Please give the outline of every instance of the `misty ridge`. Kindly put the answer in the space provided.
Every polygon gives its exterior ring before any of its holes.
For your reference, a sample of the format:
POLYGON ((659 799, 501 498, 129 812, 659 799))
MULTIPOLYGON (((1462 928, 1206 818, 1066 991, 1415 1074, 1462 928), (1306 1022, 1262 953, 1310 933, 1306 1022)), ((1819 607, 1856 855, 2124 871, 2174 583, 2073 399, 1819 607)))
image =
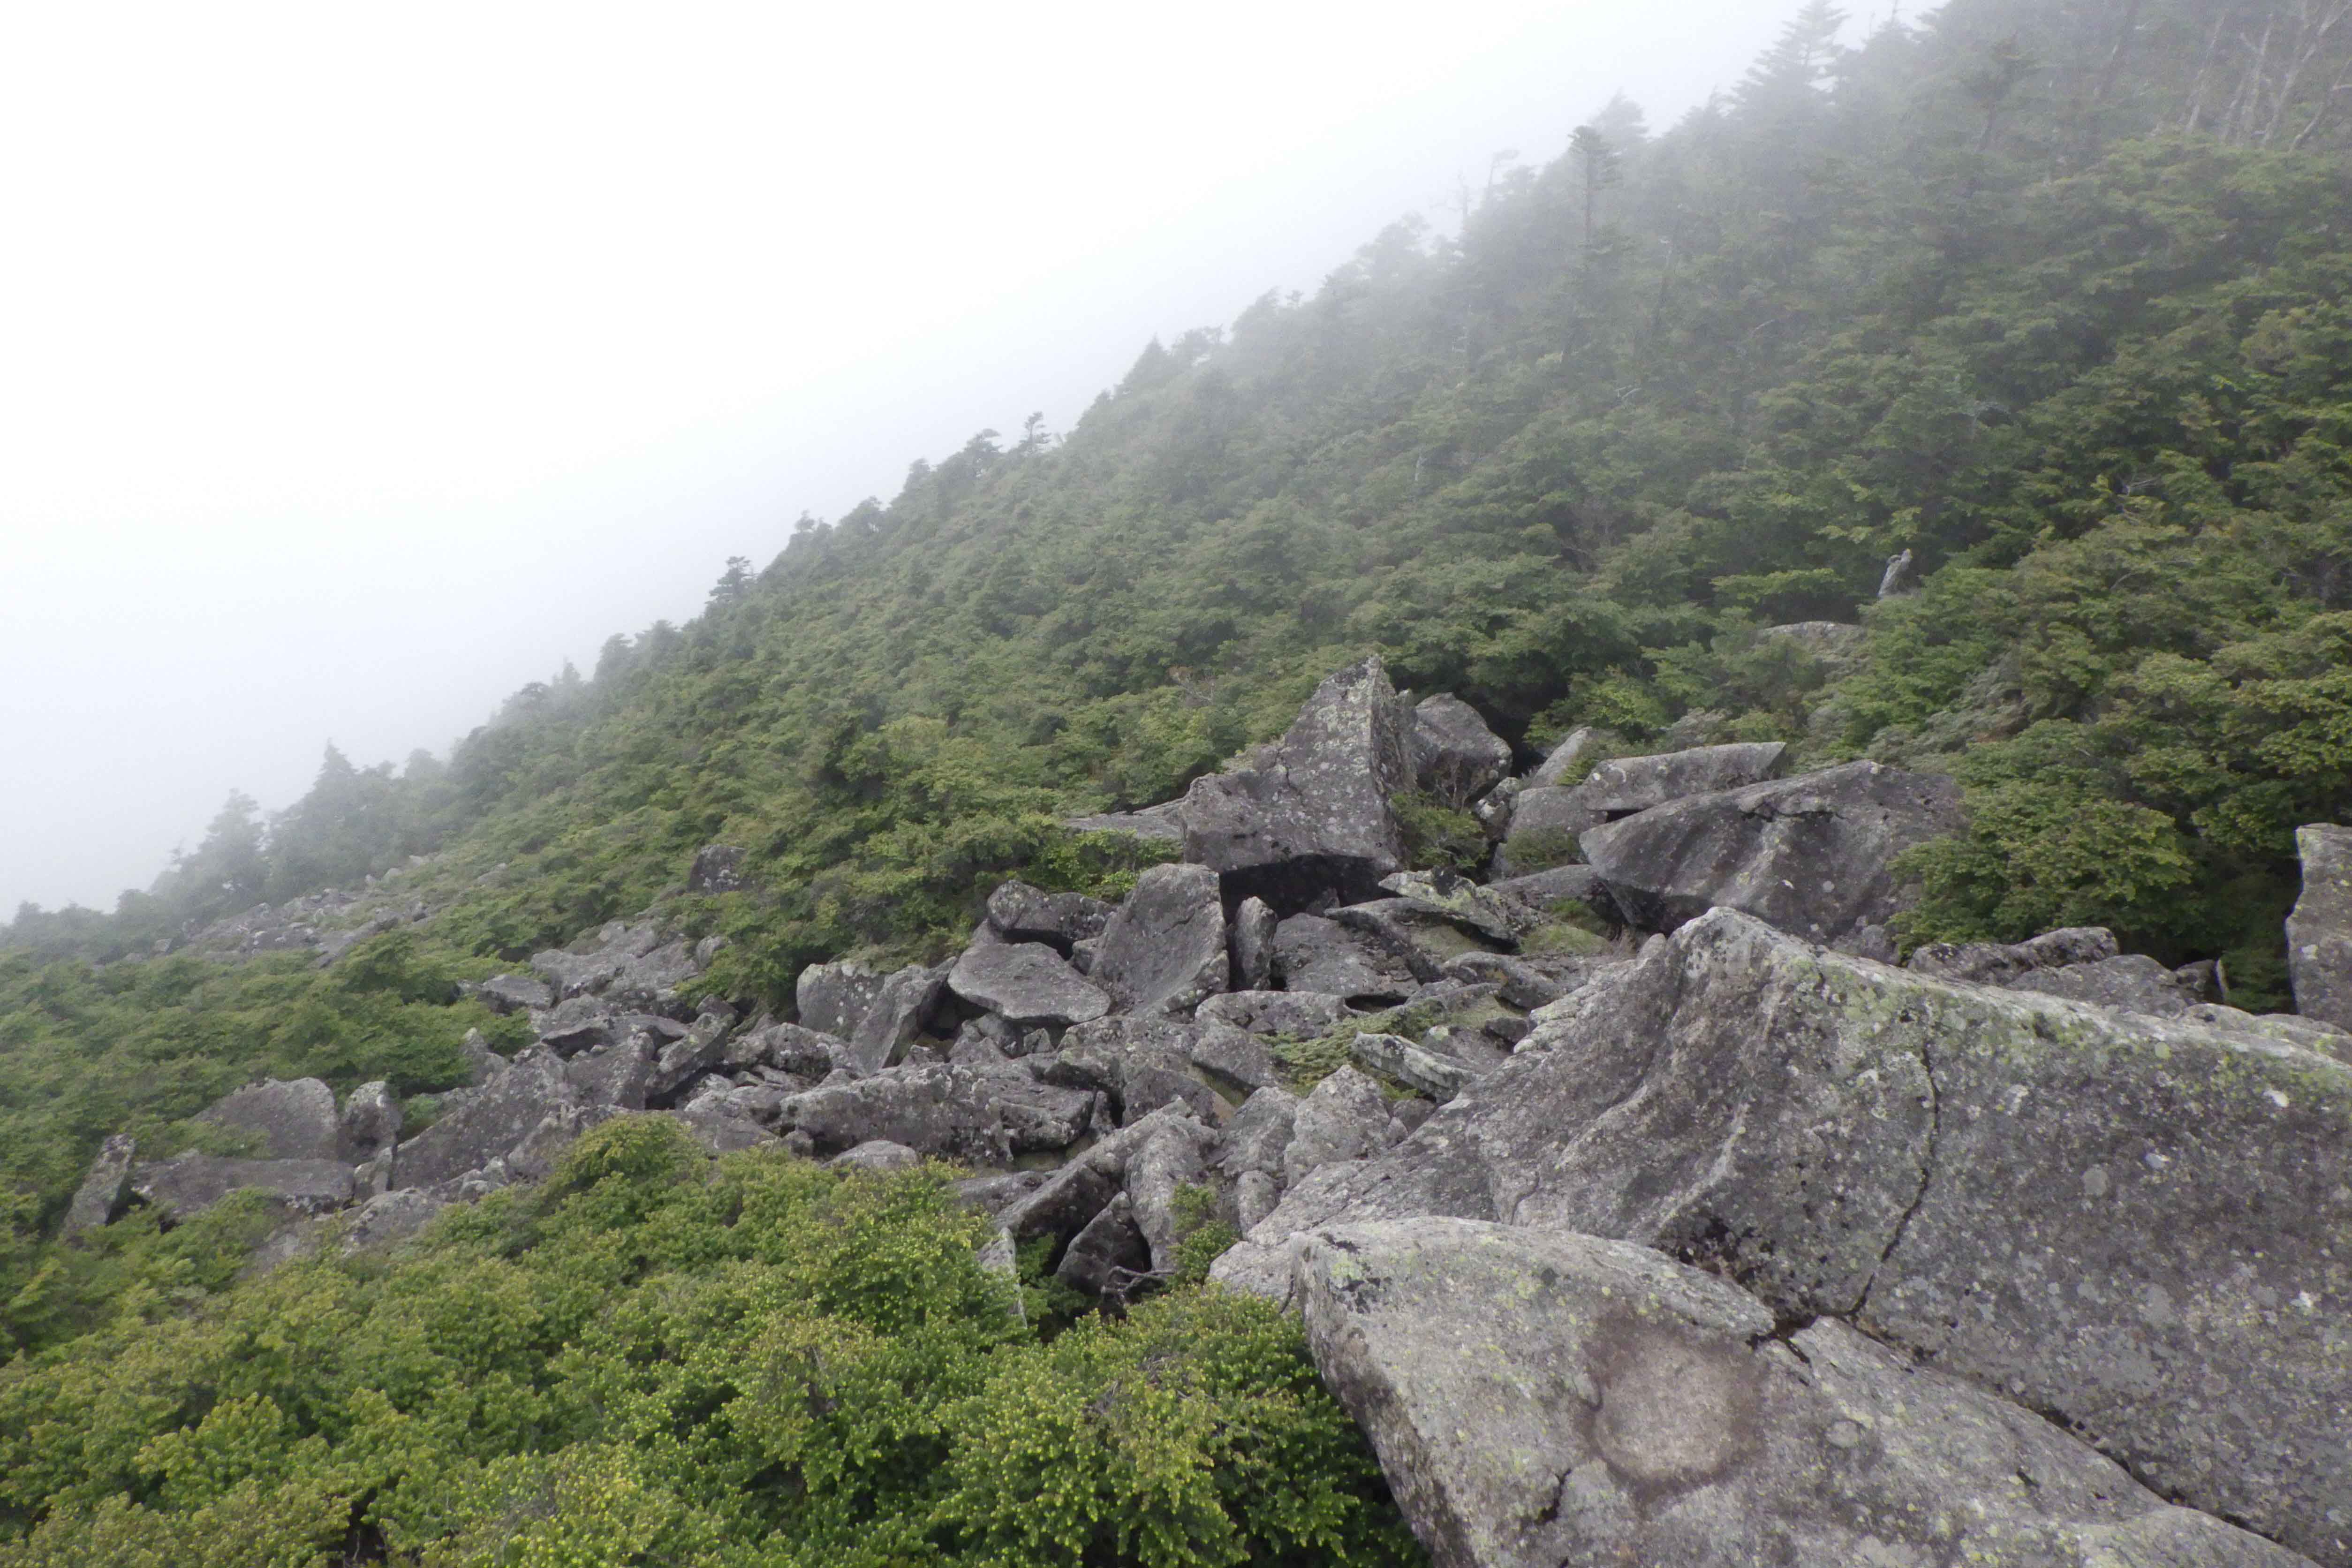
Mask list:
POLYGON ((1311 293, 1267 294, 1226 326, 1153 341, 1067 429, 984 430, 835 520, 802 514, 769 561, 727 560, 703 606, 519 690, 442 757, 362 767, 331 745, 310 792, 278 813, 233 795, 195 847, 111 910, 18 908, 0 949, 0 1563, 1104 1563, 1895 1561, 2352 1565, 2351 1374, 2338 1324, 2352 1274, 2352 0, 1961 0, 1855 30, 1843 6, 1806 0, 1741 81, 1668 126, 1621 96, 1464 184, 1454 222, 1396 221, 1311 293), (1436 1350, 1497 1322, 1494 1362, 1549 1398, 1504 1399, 1436 1350), (1520 1422, 1560 1458, 1539 1498, 1504 1458, 1520 1422))

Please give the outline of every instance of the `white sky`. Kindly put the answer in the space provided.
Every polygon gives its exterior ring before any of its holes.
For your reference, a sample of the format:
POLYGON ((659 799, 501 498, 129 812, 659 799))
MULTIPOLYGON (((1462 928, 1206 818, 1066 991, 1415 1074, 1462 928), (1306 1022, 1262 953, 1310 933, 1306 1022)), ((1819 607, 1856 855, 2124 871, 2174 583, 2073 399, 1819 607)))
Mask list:
POLYGON ((568 657, 587 669, 605 636, 692 615, 730 553, 768 561, 803 507, 830 519, 989 426, 1011 434, 1033 408, 1064 429, 1152 336, 1228 320, 1269 287, 1307 289, 1394 216, 1439 210, 1503 148, 1547 162, 1576 122, 1622 88, 1661 125, 1743 72, 1798 0, 1257 0, 1159 5, 712 5, 87 4, 0 7, 0 920, 22 900, 108 907, 123 886, 145 886, 236 787, 278 808, 304 791, 331 737, 362 765, 448 743, 568 657))

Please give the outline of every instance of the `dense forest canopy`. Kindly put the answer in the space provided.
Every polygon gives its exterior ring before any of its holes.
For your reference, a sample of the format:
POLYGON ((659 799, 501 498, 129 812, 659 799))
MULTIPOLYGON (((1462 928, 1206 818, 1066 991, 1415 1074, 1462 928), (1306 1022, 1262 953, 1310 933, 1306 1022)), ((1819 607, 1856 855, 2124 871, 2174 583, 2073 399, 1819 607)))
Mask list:
MULTIPOLYGON (((1157 803, 1282 726, 1318 678, 1370 650, 1416 690, 1458 692, 1528 759, 1575 724, 1599 725, 1626 750, 1709 739, 1784 739, 1813 763, 1862 756, 1958 773, 1971 826, 1914 857, 1926 893, 1906 939, 2019 938, 2063 923, 2102 923, 2168 963, 2221 958, 2243 1006, 2279 1003, 2296 826, 2352 814, 2352 0, 1958 0, 1846 44, 1842 9, 1810 0, 1742 82, 1664 130, 1622 100, 1601 108, 1541 164, 1498 159, 1450 235, 1409 219, 1381 233, 1310 297, 1267 295, 1230 325, 1151 344, 1068 432, 984 433, 828 525, 804 516, 767 566, 732 561, 693 621, 610 639, 593 669, 524 689, 441 762, 360 769, 331 749, 312 793, 274 817, 234 797, 197 848, 110 913, 24 908, 0 933, 1 1338, 66 1366, 205 1306, 228 1276, 181 1231, 67 1253, 46 1240, 97 1141, 127 1126, 157 1150, 202 1142, 184 1117, 262 1070, 428 1091, 457 1082, 464 1030, 502 1025, 454 988, 667 894, 687 925, 732 939, 705 985, 744 1003, 785 1005, 803 964, 845 955, 934 960, 960 941, 998 880, 1115 890, 1139 858, 1064 832, 1068 813, 1157 803), (167 951, 207 921, 386 872, 423 854, 402 885, 443 910, 324 974, 292 957, 227 966, 167 951), (741 845, 749 888, 717 899, 678 897, 697 847, 741 845), (1823 620, 1863 628, 1843 649, 1769 630, 1823 620), (1888 559, 1908 552, 1917 591, 1878 598, 1888 559)), ((220 1509, 235 1491, 182 1480, 196 1447, 134 1462, 135 1431, 107 1464, 0 1507, 0 1538, 124 1487, 160 1509, 220 1509)), ((377 1415, 278 1403, 258 1415, 284 1477, 312 1436, 377 1415)), ((494 1243, 484 1218, 429 1265, 446 1275, 494 1243)))

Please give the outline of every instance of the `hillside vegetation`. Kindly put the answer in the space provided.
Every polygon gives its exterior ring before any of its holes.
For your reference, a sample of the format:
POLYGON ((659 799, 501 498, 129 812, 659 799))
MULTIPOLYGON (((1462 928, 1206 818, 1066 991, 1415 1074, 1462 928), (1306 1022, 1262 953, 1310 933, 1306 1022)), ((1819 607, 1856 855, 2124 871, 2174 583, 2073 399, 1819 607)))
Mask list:
MULTIPOLYGON (((608 641, 594 670, 526 688, 441 761, 363 770, 331 751, 311 794, 276 817, 233 798, 199 847, 111 912, 23 909, 0 935, 0 1300, 1 1563, 309 1562, 329 1550, 449 1563, 910 1561, 932 1550, 1000 1562, 1274 1562, 1385 1559, 1396 1527, 1288 1329, 1182 1292, 1131 1321, 1039 1343, 971 1279, 926 1280, 902 1306, 812 1304, 757 1355, 840 1343, 859 1378, 906 1356, 925 1369, 875 1396, 890 1433, 734 1430, 728 1385, 657 1349, 792 1286, 803 1261, 653 1216, 804 1179, 746 1164, 709 1189, 667 1186, 659 1151, 495 1203, 446 1222, 419 1258, 307 1264, 232 1289, 249 1235, 232 1208, 169 1232, 134 1220, 73 1247, 51 1238, 91 1151, 126 1128, 151 1152, 211 1145, 194 1111, 262 1072, 427 1094, 463 1081, 465 1033, 523 1043, 460 986, 666 897, 681 928, 730 939, 700 986, 743 1007, 787 1009, 802 966, 845 956, 932 962, 953 951, 1003 879, 1115 897, 1155 851, 1062 829, 1068 814, 1160 802, 1286 724, 1319 678, 1370 651, 1416 692, 1457 692, 1530 761, 1573 725, 1598 725, 1629 751, 1704 740, 1786 740, 1808 765, 1864 756, 1959 777, 1971 826, 1914 856, 1926 892, 1906 940, 2020 939, 2060 924, 2104 924, 2168 964, 2218 957, 2242 1007, 2279 1005, 2297 824, 2352 816, 2352 35, 2291 0, 1963 0, 1842 48, 1837 8, 1814 0, 1738 89, 1663 132, 1615 101, 1541 164, 1496 163, 1453 234, 1400 222, 1307 297, 1268 295, 1223 330, 1157 343, 1066 433, 985 433, 829 525, 805 517, 770 563, 730 563, 699 617, 608 641), (1231 1427, 1118 1457, 1087 1519, 1133 1514, 1143 1535, 1010 1538, 997 1510, 1021 1479, 971 1468, 1018 1414, 1149 1397, 1123 1370, 1163 1356, 1279 1429, 1294 1516, 1234 1478, 1231 1427), (438 911, 321 972, 302 953, 226 963, 169 949, 214 920, 398 868, 400 890, 438 911), (522 1497, 580 1497, 607 1533, 499 1558, 482 1532, 522 1497), (745 849, 743 891, 687 897, 692 855, 713 841, 745 849), (1863 628, 1844 649, 1767 629, 1823 620, 1863 628), (1888 559, 1907 551, 1917 590, 1878 598, 1888 559), (268 1546, 194 1548, 232 1522, 268 1546)), ((825 1179, 775 1203, 891 1205, 952 1230, 938 1194, 825 1179)), ((1426 802, 1413 815, 1430 844, 1477 842, 1467 817, 1426 802)))

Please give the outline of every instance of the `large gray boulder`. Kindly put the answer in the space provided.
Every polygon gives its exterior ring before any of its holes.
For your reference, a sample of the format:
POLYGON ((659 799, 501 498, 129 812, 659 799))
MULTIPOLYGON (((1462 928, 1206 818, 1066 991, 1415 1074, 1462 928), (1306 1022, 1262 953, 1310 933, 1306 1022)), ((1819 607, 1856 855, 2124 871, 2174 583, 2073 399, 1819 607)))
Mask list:
POLYGON ((1782 742, 1723 744, 1642 756, 1622 757, 1597 764, 1578 788, 1581 803, 1596 822, 1608 822, 1688 796, 1738 789, 1780 777, 1788 749, 1782 742))
POLYGON ((493 977, 480 984, 476 994, 495 1013, 504 1015, 522 1011, 547 1010, 556 1005, 553 991, 544 981, 525 975, 506 974, 493 977))
POLYGON ((1349 1015, 1345 1000, 1334 994, 1294 989, 1236 991, 1208 999, 1195 1013, 1198 1020, 1225 1023, 1256 1035, 1286 1036, 1303 1039, 1319 1037, 1349 1015))
POLYGON ((2263 1035, 1945 981, 1822 951, 1727 910, 1692 922, 1630 964, 1543 1010, 1526 1047, 1384 1157, 1297 1189, 1218 1266, 1220 1278, 1263 1288, 1291 1235, 1330 1221, 1444 1215, 1641 1242, 1738 1279, 1784 1321, 1831 1315, 2056 1419, 2168 1497, 2231 1518, 2335 1568, 2352 1564, 2352 1340, 2336 1306, 2352 1296, 2352 1068, 2263 1035))
POLYGON ((394 1185, 399 1187, 434 1185, 480 1169, 520 1146, 549 1115, 583 1106, 584 1100, 566 1077, 565 1064, 551 1052, 534 1048, 520 1054, 484 1087, 444 1095, 439 1119, 415 1138, 400 1144, 394 1155, 394 1185))
POLYGON ((395 1144, 404 1119, 404 1112, 388 1082, 380 1080, 358 1086, 346 1099, 338 1117, 338 1158, 349 1163, 363 1163, 395 1144))
POLYGON ((1100 1017, 1109 1012, 1110 1001, 1104 992, 1075 971, 1065 958, 1042 942, 1010 942, 992 939, 974 942, 957 959, 947 978, 948 988, 964 1001, 1021 1027, 1059 1027, 1100 1017))
POLYGON ((1399 953, 1321 916, 1300 914, 1285 919, 1276 929, 1273 944, 1273 971, 1286 990, 1335 996, 1352 1005, 1382 1006, 1402 1000, 1419 983, 1409 962, 1399 953))
POLYGON ((1181 1231, 1181 1195, 1185 1189, 1205 1184, 1202 1130, 1194 1124, 1181 1121, 1166 1124, 1146 1140, 1129 1160, 1124 1175, 1124 1189, 1136 1224, 1148 1244, 1150 1270, 1163 1278, 1173 1271, 1181 1231))
POLYGON ((1091 1121, 1093 1097, 1086 1091, 1042 1083, 1020 1068, 980 1069, 938 1065, 903 1067, 788 1096, 778 1108, 776 1126, 806 1134, 818 1152, 833 1153, 878 1140, 901 1144, 925 1155, 992 1164, 1009 1164, 1018 1153, 1064 1149, 1081 1138, 1091 1121))
POLYGON ((872 1073, 898 1061, 914 1040, 944 989, 948 968, 911 965, 897 970, 882 981, 871 1004, 848 1034, 850 1068, 854 1071, 872 1073))
POLYGON ((1667 931, 1717 906, 1738 909, 1789 931, 1824 942, 1853 940, 1884 924, 1906 905, 1890 866, 1902 852, 1961 826, 1958 788, 1948 777, 1906 773, 1864 761, 1792 779, 1674 801, 1584 831, 1581 847, 1617 905, 1636 927, 1667 931))
POLYGON ((273 1205, 296 1217, 331 1213, 350 1204, 357 1194, 352 1166, 332 1159, 233 1159, 189 1152, 170 1160, 136 1165, 131 1173, 130 1189, 136 1197, 173 1221, 187 1219, 236 1192, 255 1189, 267 1194, 273 1205))
POLYGON ((1294 1186, 1309 1173, 1326 1164, 1363 1160, 1383 1150, 1391 1112, 1378 1083, 1352 1068, 1343 1067, 1318 1083, 1296 1107, 1291 1136, 1283 1150, 1283 1172, 1286 1184, 1294 1186))
POLYGON ((795 988, 799 1024, 813 1031, 847 1040, 880 996, 886 976, 854 960, 806 966, 797 978, 795 988))
POLYGON ((1242 900, 1235 911, 1229 933, 1233 968, 1228 980, 1236 991, 1265 988, 1273 974, 1273 940, 1280 920, 1271 907, 1262 900, 1252 896, 1242 900))
POLYGON ((1448 693, 1424 698, 1413 710, 1410 737, 1414 776, 1419 787, 1444 805, 1456 809, 1465 808, 1496 784, 1509 773, 1513 756, 1509 745, 1493 733, 1475 708, 1448 693))
POLYGON ((1201 1001, 1229 987, 1226 929, 1217 877, 1204 866, 1162 865, 1147 868, 1105 929, 1087 978, 1108 995, 1113 1011, 1141 1014, 1189 1014, 1201 1001))
POLYGON ((131 1177, 138 1145, 129 1134, 116 1134, 106 1139, 91 1163, 68 1208, 61 1232, 69 1237, 98 1228, 110 1223, 129 1200, 131 1177))
POLYGON ((1575 862, 1580 854, 1579 835, 1596 821, 1583 805, 1574 785, 1545 785, 1524 788, 1515 797, 1508 825, 1496 856, 1496 868, 1505 879, 1523 877, 1575 862))
POLYGON ((1278 908, 1297 908, 1324 888, 1366 897, 1381 877, 1403 868, 1403 837, 1391 800, 1411 787, 1413 774, 1408 728, 1382 664, 1375 656, 1340 671, 1322 682, 1280 742, 1260 750, 1252 767, 1195 780, 1183 801, 1185 858, 1226 875, 1241 892, 1262 894, 1278 908))
POLYGON ((1929 942, 1917 948, 1906 962, 1906 968, 1937 978, 2004 985, 2036 971, 2103 962, 2119 956, 2120 949, 2114 933, 2102 927, 2079 927, 2056 930, 2014 944, 1929 942))
POLYGON ((1076 942, 1101 935, 1113 912, 1110 905, 1079 893, 1050 893, 1016 879, 1001 885, 991 896, 986 906, 987 925, 1010 942, 1046 942, 1066 957, 1076 942))
POLYGON ((2159 1016, 2181 1016, 2194 1001, 2174 972, 2145 954, 2127 954, 2090 963, 2032 970, 2007 983, 2008 989, 2055 996, 2159 1016))
POLYGON ((1727 1282, 1633 1245, 1444 1218, 1339 1227, 1309 1237, 1301 1249, 1297 1285, 1309 1345, 1323 1380, 1367 1433, 1406 1520, 1441 1568, 1750 1568, 1760 1563, 2076 1568, 2094 1563, 2196 1568, 2294 1568, 2304 1558, 2204 1514, 2170 1505, 2057 1427, 1955 1378, 1916 1367, 1833 1319, 1792 1328, 1727 1282))
POLYGON ((2299 828, 2297 837, 2303 877, 2300 897, 2286 923, 2290 972, 2298 1013, 2344 1030, 2352 1030, 2352 827, 2315 824, 2299 828))
POLYGON ((655 951, 660 944, 659 928, 649 921, 634 925, 614 921, 563 948, 534 953, 530 964, 549 984, 557 1001, 604 989, 631 962, 655 951))
POLYGON ((1574 786, 1592 766, 1588 760, 1610 742, 1603 732, 1591 726, 1580 726, 1558 742, 1526 780, 1529 787, 1574 786))
POLYGON ((198 1114, 196 1120, 256 1137, 259 1142, 258 1157, 272 1160, 334 1160, 339 1158, 341 1139, 334 1094, 322 1080, 309 1078, 292 1080, 266 1079, 234 1091, 198 1114))

